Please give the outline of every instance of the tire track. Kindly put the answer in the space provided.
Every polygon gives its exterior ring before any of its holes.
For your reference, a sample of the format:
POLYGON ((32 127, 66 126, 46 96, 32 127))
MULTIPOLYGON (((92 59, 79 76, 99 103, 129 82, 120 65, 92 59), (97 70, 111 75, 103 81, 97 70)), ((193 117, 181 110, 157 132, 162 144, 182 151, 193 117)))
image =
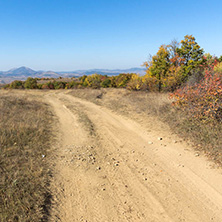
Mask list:
POLYGON ((57 174, 55 178, 55 186, 63 185, 65 190, 61 196, 61 203, 57 208, 59 209, 61 221, 167 221, 222 221, 222 194, 220 188, 222 184, 221 174, 212 170, 210 175, 207 169, 203 168, 201 174, 196 169, 199 164, 204 164, 204 160, 198 159, 183 150, 187 148, 182 144, 173 144, 166 140, 166 148, 158 141, 152 145, 148 145, 148 139, 156 140, 157 132, 150 132, 131 120, 119 116, 104 108, 83 100, 61 93, 47 94, 47 98, 54 109, 60 120, 61 128, 61 147, 59 155, 65 157, 58 160, 57 169, 57 174), (207 177, 214 178, 220 185, 214 184, 207 180, 207 177), (182 162, 187 164, 185 168, 176 166, 182 162), (87 158, 95 157, 93 164, 87 158), (72 146, 68 152, 63 151, 72 146))

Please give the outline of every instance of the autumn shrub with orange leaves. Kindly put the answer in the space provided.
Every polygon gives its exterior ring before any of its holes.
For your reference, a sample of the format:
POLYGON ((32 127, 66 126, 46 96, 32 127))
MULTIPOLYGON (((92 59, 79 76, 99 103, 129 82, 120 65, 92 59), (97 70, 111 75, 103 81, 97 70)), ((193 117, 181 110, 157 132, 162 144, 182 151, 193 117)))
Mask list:
POLYGON ((212 121, 222 122, 222 72, 218 71, 214 71, 217 66, 218 62, 216 60, 205 68, 205 74, 203 78, 200 82, 190 86, 188 85, 176 91, 171 95, 175 100, 174 105, 180 107, 183 111, 188 111, 191 116, 192 117, 202 121, 208 123, 212 121))

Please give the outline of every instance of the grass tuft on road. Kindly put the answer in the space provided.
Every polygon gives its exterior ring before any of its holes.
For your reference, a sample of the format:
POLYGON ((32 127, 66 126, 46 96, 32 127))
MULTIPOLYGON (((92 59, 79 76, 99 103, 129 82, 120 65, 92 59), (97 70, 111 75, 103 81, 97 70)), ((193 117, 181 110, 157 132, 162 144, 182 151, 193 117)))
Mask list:
POLYGON ((51 199, 51 195, 49 191, 50 176, 51 174, 48 164, 47 159, 49 155, 50 148, 51 134, 50 132, 52 120, 52 115, 47 105, 40 102, 30 96, 20 95, 5 95, 0 95, 0 180, 0 221, 19 221, 23 222, 34 221, 47 221, 51 199))

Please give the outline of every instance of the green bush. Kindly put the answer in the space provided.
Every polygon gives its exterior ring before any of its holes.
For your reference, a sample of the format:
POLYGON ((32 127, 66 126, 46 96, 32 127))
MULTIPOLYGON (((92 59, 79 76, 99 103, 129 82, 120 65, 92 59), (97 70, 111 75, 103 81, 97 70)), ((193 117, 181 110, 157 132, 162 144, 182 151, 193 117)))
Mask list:
POLYGON ((25 89, 37 89, 38 88, 37 81, 37 80, 31 77, 28 77, 24 84, 25 89))
POLYGON ((14 81, 11 83, 10 82, 9 88, 14 89, 24 89, 24 83, 21 81, 16 80, 14 81))
POLYGON ((108 78, 106 78, 106 79, 102 81, 100 85, 102 86, 100 87, 107 88, 111 86, 111 80, 108 78))

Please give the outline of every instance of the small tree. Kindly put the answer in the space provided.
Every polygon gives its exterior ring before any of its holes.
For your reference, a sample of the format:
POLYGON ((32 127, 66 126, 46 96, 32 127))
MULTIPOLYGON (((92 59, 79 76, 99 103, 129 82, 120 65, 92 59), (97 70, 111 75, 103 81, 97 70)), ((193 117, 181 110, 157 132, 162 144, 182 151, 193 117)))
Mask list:
POLYGON ((87 82, 85 81, 87 77, 88 76, 84 75, 80 77, 79 78, 80 84, 83 86, 87 86, 87 82))
POLYGON ((100 85, 102 81, 101 78, 102 80, 102 75, 97 74, 93 74, 91 75, 86 77, 85 81, 84 82, 88 85, 86 86, 91 87, 95 89, 100 88, 100 85))
POLYGON ((54 81, 56 82, 53 82, 55 90, 56 89, 65 89, 66 83, 64 82, 59 81, 54 81))
POLYGON ((162 79, 167 76, 167 74, 170 64, 170 54, 168 49, 165 45, 161 45, 156 55, 153 56, 148 68, 147 73, 149 75, 152 77, 156 77, 158 80, 158 90, 161 91, 162 87, 162 79))
POLYGON ((188 77, 192 75, 192 70, 193 70, 203 63, 203 56, 204 50, 200 48, 200 47, 195 40, 195 38, 191 35, 187 35, 183 38, 185 39, 181 41, 181 47, 176 50, 179 56, 182 60, 183 76, 182 80, 185 81, 189 78, 188 77))
POLYGON ((220 62, 222 62, 222 56, 220 56, 218 60, 220 62))
POLYGON ((107 88, 111 86, 111 80, 109 78, 105 78, 101 83, 100 85, 102 86, 100 87, 107 88))
POLYGON ((127 89, 132 90, 136 90, 134 91, 140 90, 142 89, 143 83, 142 78, 137 74, 133 74, 130 80, 127 85, 127 89))
POLYGON ((22 81, 17 80, 13 81, 12 84, 11 82, 9 87, 13 89, 23 89, 24 88, 23 83, 22 81))
POLYGON ((30 77, 29 76, 25 82, 24 87, 27 89, 37 89, 38 88, 37 84, 37 80, 33 78, 30 77))
POLYGON ((114 78, 116 87, 119 88, 125 88, 130 80, 131 80, 133 73, 126 73, 128 74, 123 73, 121 74, 120 74, 114 78))

